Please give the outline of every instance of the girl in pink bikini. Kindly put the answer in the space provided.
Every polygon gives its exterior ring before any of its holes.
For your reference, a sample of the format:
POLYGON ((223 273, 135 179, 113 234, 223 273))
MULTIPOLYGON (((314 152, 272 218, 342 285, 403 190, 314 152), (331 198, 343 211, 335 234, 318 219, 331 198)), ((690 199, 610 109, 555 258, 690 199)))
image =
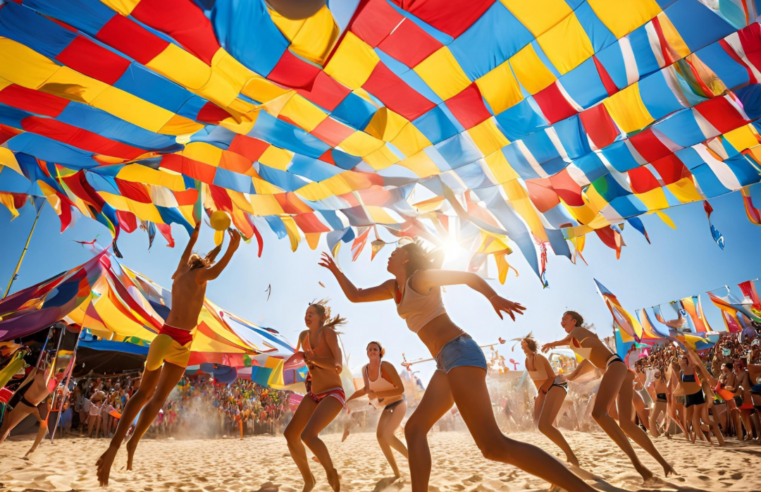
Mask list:
POLYGON ((347 322, 338 315, 331 318, 329 308, 326 301, 319 301, 310 304, 305 315, 305 323, 308 329, 299 334, 298 344, 309 371, 306 381, 307 393, 300 403, 284 433, 290 452, 304 480, 304 492, 309 492, 315 485, 315 479, 311 472, 304 444, 312 451, 319 462, 325 469, 328 481, 335 492, 340 490, 339 477, 326 446, 318 434, 336 418, 345 405, 345 395, 340 376, 343 358, 335 328, 347 322))

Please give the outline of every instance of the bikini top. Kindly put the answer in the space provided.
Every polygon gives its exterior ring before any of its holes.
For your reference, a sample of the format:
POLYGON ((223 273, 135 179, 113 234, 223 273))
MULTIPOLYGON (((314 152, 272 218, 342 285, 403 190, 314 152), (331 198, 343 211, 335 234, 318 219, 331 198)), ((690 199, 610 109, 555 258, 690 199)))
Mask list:
MULTIPOLYGON (((312 350, 316 355, 323 356, 331 356, 332 352, 326 343, 318 343, 317 347, 312 347, 312 345, 309 332, 307 332, 302 340, 302 347, 305 351, 312 350), (324 346, 326 349, 321 350, 324 346)), ((311 370, 312 368, 308 368, 311 370)))
MULTIPOLYGON (((529 375, 533 381, 545 381, 548 377, 545 367, 541 364, 541 369, 537 368, 537 370, 532 371, 528 371, 529 375)), ((535 367, 537 366, 535 358, 534 360, 535 367)))
MULTIPOLYGON (((383 378, 380 364, 379 366, 378 373, 375 380, 372 380, 369 373, 369 364, 364 367, 368 383, 368 389, 369 389, 376 393, 391 390, 397 388, 394 384, 384 378, 383 378)), ((375 408, 382 408, 383 406, 377 397, 376 399, 371 399, 370 402, 375 408)))
POLYGON ((589 338, 588 336, 580 341, 578 341, 575 337, 571 338, 569 346, 573 352, 584 359, 589 359, 593 348, 586 348, 582 346, 583 342, 589 338))
POLYGON ((682 382, 690 382, 695 383, 696 379, 694 374, 685 374, 682 370, 681 374, 681 378, 682 382))
POLYGON ((407 281, 401 299, 397 301, 397 311, 400 317, 405 319, 408 327, 413 333, 417 333, 427 324, 432 320, 446 312, 441 295, 441 289, 437 286, 431 288, 428 294, 424 295, 416 292, 409 285, 411 277, 407 281))

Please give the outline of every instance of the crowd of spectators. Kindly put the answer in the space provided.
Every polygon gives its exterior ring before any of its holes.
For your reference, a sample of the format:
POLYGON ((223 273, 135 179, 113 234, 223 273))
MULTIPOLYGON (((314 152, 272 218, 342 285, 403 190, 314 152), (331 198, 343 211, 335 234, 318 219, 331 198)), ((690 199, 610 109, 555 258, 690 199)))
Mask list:
MULTIPOLYGON (((210 376, 202 374, 183 378, 170 396, 148 432, 156 436, 178 437, 204 437, 237 436, 241 438, 247 435, 281 433, 291 416, 288 400, 292 392, 267 389, 251 381, 239 379, 230 384, 217 384, 210 376)), ((70 420, 71 432, 82 437, 110 437, 115 430, 123 409, 140 384, 140 375, 108 378, 82 378, 75 382, 71 397, 73 413, 70 420)))
MULTIPOLYGON (((683 377, 685 364, 679 362, 688 358, 687 368, 695 366, 697 381, 701 387, 710 419, 716 422, 725 436, 734 436, 740 440, 761 442, 761 344, 761 324, 754 323, 741 333, 722 333, 718 341, 709 350, 685 350, 681 344, 669 343, 649 348, 632 364, 636 370, 635 389, 641 394, 645 404, 642 408, 653 407, 658 400, 658 393, 666 394, 669 416, 663 415, 666 425, 670 416, 679 416, 675 408, 680 408, 679 387, 683 377)), ((640 420, 648 419, 640 413, 640 420)), ((689 432, 690 423, 684 424, 689 432)))
POLYGON ((231 384, 215 384, 209 376, 183 378, 178 386, 176 394, 172 395, 165 406, 163 420, 165 429, 157 428, 158 432, 186 435, 191 432, 197 435, 202 432, 215 437, 222 435, 238 435, 242 438, 247 435, 281 433, 291 416, 289 401, 291 392, 269 389, 247 380, 239 379, 231 384))

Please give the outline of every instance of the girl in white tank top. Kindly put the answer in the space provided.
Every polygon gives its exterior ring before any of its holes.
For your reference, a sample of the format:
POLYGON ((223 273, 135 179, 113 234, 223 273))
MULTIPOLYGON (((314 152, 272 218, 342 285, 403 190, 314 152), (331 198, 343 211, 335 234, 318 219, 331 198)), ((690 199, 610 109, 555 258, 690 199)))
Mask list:
POLYGON ((407 458, 408 454, 406 446, 395 436, 395 432, 399 427, 406 413, 407 407, 404 395, 404 386, 394 366, 388 362, 384 362, 382 358, 385 353, 379 342, 372 342, 367 345, 367 353, 370 363, 364 366, 362 372, 365 386, 354 392, 347 402, 364 396, 368 396, 373 407, 382 411, 378 424, 377 433, 380 446, 397 479, 401 476, 394 456, 392 452, 392 448, 407 458))
MULTIPOLYGON (((358 289, 340 269, 330 254, 324 252, 319 265, 331 271, 349 302, 378 302, 393 299, 397 305, 397 312, 406 322, 409 329, 416 333, 437 363, 437 368, 425 392, 425 405, 418 406, 405 426, 405 440, 415 451, 409 455, 411 492, 424 492, 428 490, 431 473, 431 456, 427 437, 430 430, 438 419, 456 404, 475 442, 486 458, 513 465, 566 490, 577 492, 595 492, 592 488, 551 455, 534 446, 507 438, 501 432, 494 417, 486 381, 487 363, 483 352, 476 342, 450 319, 440 300, 440 289, 445 286, 464 285, 483 297, 502 320, 505 313, 513 320, 524 311, 524 307, 499 295, 485 280, 474 273, 440 269, 444 259, 443 250, 429 250, 420 240, 400 244, 389 256, 386 270, 393 277, 374 287, 358 289)), ((483 309, 481 305, 473 304, 473 310, 483 309)))

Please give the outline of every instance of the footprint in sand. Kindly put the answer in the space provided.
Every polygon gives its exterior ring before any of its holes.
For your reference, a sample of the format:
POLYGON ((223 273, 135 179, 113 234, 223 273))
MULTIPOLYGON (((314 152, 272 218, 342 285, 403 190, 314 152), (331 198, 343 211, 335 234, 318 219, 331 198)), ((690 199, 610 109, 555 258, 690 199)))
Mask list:
POLYGON ((260 487, 257 492, 278 492, 280 487, 280 485, 279 484, 275 484, 272 482, 268 481, 268 482, 263 483, 260 487))
POLYGON ((475 474, 470 477, 466 479, 463 480, 463 482, 479 482, 483 480, 483 478, 482 476, 478 474, 475 474))

